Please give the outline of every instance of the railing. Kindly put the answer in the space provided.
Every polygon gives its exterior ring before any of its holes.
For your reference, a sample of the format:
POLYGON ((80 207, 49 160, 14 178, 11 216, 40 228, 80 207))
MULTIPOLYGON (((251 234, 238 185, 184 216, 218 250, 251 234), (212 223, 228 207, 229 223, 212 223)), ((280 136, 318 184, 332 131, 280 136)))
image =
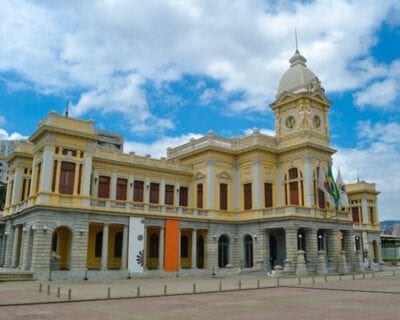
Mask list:
POLYGON ((175 148, 167 148, 167 157, 172 158, 191 152, 211 146, 216 146, 216 147, 234 151, 238 151, 244 149, 255 146, 258 146, 268 148, 276 148, 275 138, 261 133, 255 129, 252 134, 245 136, 242 138, 233 138, 231 139, 217 136, 212 132, 205 136, 198 139, 192 139, 187 143, 182 145, 175 148))

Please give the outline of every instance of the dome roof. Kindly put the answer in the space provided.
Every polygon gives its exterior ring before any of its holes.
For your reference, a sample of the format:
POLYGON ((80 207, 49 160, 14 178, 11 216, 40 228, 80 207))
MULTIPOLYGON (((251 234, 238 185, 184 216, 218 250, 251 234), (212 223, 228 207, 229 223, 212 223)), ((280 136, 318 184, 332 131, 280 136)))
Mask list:
POLYGON ((306 66, 306 61, 305 57, 300 54, 298 50, 294 54, 289 61, 291 65, 290 66, 289 70, 286 71, 282 77, 278 88, 277 97, 284 92, 298 93, 307 90, 314 79, 317 79, 316 75, 306 66))

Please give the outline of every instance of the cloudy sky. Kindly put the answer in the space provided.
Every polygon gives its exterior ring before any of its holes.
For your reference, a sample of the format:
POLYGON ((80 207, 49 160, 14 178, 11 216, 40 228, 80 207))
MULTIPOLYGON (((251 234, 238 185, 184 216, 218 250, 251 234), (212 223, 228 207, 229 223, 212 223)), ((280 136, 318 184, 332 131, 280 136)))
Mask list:
POLYGON ((274 100, 280 78, 289 66, 288 60, 295 51, 294 29, 297 29, 300 51, 308 60, 308 65, 320 79, 332 104, 330 115, 332 144, 338 151, 334 158, 334 169, 340 168, 346 182, 361 180, 374 181, 381 192, 379 206, 381 219, 400 219, 400 20, 400 2, 396 0, 372 0, 270 1, 148 0, 106 0, 24 1, 0 0, 0 139, 13 139, 30 135, 51 109, 63 114, 69 103, 70 115, 84 119, 94 119, 98 128, 120 133, 125 136, 125 150, 159 157, 165 155, 166 146, 174 146, 212 130, 218 134, 229 137, 242 135, 255 127, 270 132, 274 130, 274 117, 268 105, 274 100))

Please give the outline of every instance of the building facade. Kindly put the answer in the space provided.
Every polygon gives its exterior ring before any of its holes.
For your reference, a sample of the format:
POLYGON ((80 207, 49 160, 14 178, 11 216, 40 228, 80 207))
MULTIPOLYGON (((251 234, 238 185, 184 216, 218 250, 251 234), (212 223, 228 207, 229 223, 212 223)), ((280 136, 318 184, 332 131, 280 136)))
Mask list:
POLYGON ((276 136, 269 136, 254 130, 251 134, 238 138, 224 138, 211 133, 177 147, 167 149, 167 157, 159 159, 122 152, 123 138, 113 133, 97 131, 93 122, 69 118, 50 113, 39 125, 28 141, 19 145, 8 159, 10 169, 5 214, 0 221, 0 266, 34 271, 39 277, 46 274, 50 267, 68 277, 89 270, 121 270, 133 273, 150 272, 234 272, 242 269, 272 271, 296 275, 356 272, 368 267, 378 267, 381 259, 379 237, 380 231, 376 207, 376 192, 373 184, 354 184, 349 187, 350 202, 359 201, 363 219, 355 220, 354 210, 330 208, 324 194, 318 187, 318 173, 321 167, 326 172, 335 150, 330 147, 328 117, 330 104, 318 79, 307 67, 305 58, 297 51, 290 60, 291 66, 281 79, 275 102, 271 106, 276 118, 276 136), (373 207, 373 219, 368 214, 373 207))

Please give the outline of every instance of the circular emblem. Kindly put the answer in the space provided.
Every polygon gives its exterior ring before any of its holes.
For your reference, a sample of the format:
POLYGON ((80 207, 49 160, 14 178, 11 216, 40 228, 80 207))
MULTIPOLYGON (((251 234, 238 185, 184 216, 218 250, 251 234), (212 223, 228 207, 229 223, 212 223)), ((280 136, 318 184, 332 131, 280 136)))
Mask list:
POLYGON ((285 121, 285 124, 288 129, 290 129, 294 128, 296 121, 294 117, 290 115, 290 116, 287 117, 285 121))
POLYGON ((317 115, 316 114, 313 118, 313 123, 315 128, 320 128, 321 124, 321 120, 319 116, 317 115))
POLYGON ((140 223, 141 222, 143 225, 145 223, 145 219, 141 219, 140 223))
POLYGON ((143 239, 143 235, 138 235, 137 237, 138 241, 142 241, 143 239))

